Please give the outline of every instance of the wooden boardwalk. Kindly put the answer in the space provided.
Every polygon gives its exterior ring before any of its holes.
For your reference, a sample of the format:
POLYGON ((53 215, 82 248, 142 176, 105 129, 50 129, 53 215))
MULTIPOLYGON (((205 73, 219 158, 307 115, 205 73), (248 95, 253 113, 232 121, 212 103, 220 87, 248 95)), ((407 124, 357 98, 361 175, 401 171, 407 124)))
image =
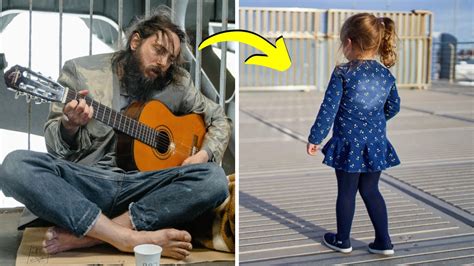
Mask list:
POLYGON ((361 198, 357 195, 357 207, 351 234, 354 250, 349 256, 334 252, 321 244, 321 236, 328 231, 334 231, 336 226, 335 215, 336 181, 333 169, 322 164, 321 153, 315 157, 307 156, 305 150, 307 134, 313 122, 323 96, 323 92, 241 92, 240 97, 240 253, 240 264, 306 264, 310 265, 355 264, 391 265, 408 263, 415 264, 456 265, 474 262, 474 232, 473 228, 474 196, 474 88, 459 87, 442 84, 434 84, 432 90, 400 90, 402 109, 398 116, 388 123, 388 136, 398 153, 403 164, 383 172, 380 188, 387 202, 389 214, 389 226, 396 253, 394 257, 384 257, 368 253, 367 244, 373 240, 373 229, 361 198))

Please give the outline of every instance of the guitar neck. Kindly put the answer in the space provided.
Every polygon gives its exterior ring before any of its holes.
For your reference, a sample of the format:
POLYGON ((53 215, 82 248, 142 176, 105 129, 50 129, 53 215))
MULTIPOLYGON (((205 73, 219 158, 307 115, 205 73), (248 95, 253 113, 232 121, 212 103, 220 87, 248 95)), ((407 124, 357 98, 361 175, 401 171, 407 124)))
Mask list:
POLYGON ((66 96, 66 102, 74 100, 84 99, 88 105, 92 106, 94 111, 93 114, 93 118, 111 127, 116 130, 121 132, 150 146, 154 147, 156 142, 157 137, 159 133, 155 129, 151 128, 144 124, 120 113, 94 100, 90 97, 81 95, 76 91, 72 89, 68 88, 66 96))

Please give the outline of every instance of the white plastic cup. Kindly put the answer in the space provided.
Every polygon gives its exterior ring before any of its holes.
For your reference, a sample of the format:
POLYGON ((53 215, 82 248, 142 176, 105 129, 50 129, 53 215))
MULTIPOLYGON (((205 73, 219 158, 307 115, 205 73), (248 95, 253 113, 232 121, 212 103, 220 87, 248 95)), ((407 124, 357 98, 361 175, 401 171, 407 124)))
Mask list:
POLYGON ((158 266, 160 265, 160 261, 162 249, 160 246, 152 244, 143 244, 134 247, 136 266, 158 266))

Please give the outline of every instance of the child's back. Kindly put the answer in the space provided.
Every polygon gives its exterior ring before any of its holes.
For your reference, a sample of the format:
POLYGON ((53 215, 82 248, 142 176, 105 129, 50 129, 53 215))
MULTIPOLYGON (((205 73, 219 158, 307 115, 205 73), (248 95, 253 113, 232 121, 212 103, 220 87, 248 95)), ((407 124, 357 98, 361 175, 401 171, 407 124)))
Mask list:
POLYGON ((349 254, 352 250, 350 234, 355 208, 355 197, 358 191, 367 207, 368 213, 374 226, 375 234, 374 242, 369 244, 369 252, 387 255, 395 254, 388 231, 388 220, 385 202, 378 188, 381 171, 400 163, 393 147, 386 136, 386 121, 394 116, 400 110, 400 101, 395 83, 395 79, 387 68, 393 66, 396 60, 395 43, 395 23, 389 18, 379 18, 367 13, 360 13, 348 18, 342 27, 340 36, 344 54, 349 63, 335 67, 322 104, 315 122, 312 127, 308 138, 307 153, 314 156, 334 123, 333 135, 321 151, 325 154, 324 163, 336 169, 338 192, 336 203, 337 233, 326 233, 323 237, 323 243, 331 249, 349 254), (379 54, 384 67, 374 59, 379 54))
POLYGON ((331 127, 332 118, 335 114, 333 136, 323 150, 325 156, 324 163, 337 169, 349 172, 366 172, 379 171, 400 163, 392 146, 386 137, 386 121, 399 111, 399 100, 395 84, 395 80, 390 71, 375 60, 353 61, 336 67, 327 90, 325 99, 321 107, 320 114, 311 130, 310 143, 321 143, 331 127))

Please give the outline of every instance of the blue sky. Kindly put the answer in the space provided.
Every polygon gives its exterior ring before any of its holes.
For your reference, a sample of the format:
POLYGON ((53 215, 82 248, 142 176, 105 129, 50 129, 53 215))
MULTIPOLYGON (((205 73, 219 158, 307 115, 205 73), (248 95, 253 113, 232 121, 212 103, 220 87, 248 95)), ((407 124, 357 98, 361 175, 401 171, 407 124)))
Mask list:
POLYGON ((240 0, 240 6, 245 7, 300 7, 324 9, 350 9, 403 11, 420 10, 427 10, 434 13, 434 32, 446 32, 452 34, 457 37, 459 41, 467 41, 474 42, 474 0, 290 0, 240 0))

